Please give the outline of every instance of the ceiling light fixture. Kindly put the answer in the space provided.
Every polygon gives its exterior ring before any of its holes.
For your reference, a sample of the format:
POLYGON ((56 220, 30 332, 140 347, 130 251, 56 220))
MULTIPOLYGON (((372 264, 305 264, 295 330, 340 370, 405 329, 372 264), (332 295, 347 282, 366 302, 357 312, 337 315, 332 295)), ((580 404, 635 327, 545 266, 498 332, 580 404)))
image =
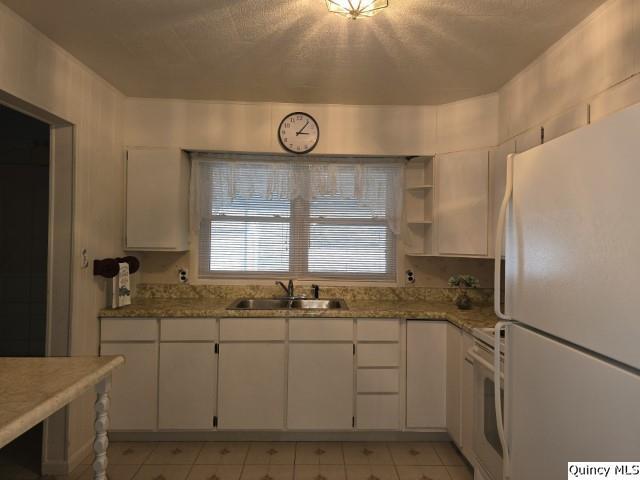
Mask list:
POLYGON ((327 7, 329 11, 354 20, 363 17, 370 17, 376 14, 381 10, 389 6, 389 0, 326 0, 327 7))

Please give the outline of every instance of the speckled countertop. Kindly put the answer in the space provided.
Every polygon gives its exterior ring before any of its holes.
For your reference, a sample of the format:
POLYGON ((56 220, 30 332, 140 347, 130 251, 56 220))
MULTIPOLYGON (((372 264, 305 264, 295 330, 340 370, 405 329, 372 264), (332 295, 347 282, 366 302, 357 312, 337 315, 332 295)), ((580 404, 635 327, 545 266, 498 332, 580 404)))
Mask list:
POLYGON ((456 306, 450 303, 413 300, 398 300, 394 301, 374 299, 356 300, 347 300, 348 310, 226 310, 233 300, 217 298, 136 298, 132 305, 117 309, 105 309, 100 312, 100 317, 123 317, 184 318, 202 317, 221 318, 252 317, 256 318, 277 317, 304 318, 308 317, 370 318, 395 318, 445 320, 465 330, 481 327, 493 327, 498 320, 490 306, 478 306, 468 311, 459 310, 456 306))
POLYGON ((107 357, 58 357, 36 358, 0 358, 0 448, 24 432, 69 403, 106 377, 116 368, 124 363, 123 356, 107 357))

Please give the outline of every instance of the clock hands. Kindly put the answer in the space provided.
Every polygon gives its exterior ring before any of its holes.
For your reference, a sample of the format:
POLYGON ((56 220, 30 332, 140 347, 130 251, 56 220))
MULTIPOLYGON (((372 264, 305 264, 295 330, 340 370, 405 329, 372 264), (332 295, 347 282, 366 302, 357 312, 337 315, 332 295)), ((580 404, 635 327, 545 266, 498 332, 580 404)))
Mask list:
POLYGON ((307 127, 309 123, 308 119, 306 123, 297 133, 296 131, 296 136, 299 136, 301 134, 305 135, 309 135, 309 133, 307 132, 303 132, 306 127, 307 127))

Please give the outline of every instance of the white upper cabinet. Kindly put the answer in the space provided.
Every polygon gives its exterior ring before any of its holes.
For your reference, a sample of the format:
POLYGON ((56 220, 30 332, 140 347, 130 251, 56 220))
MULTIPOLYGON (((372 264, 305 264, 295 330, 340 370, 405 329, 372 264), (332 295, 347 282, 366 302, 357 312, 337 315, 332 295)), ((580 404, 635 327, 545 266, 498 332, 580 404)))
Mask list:
POLYGON ((436 172, 436 187, 437 205, 436 209, 438 237, 437 248, 439 256, 488 256, 489 162, 488 150, 479 150, 441 155, 437 157, 436 172))
POLYGON ((189 229, 189 212, 188 207, 190 166, 186 153, 176 148, 136 148, 128 150, 126 165, 126 226, 125 249, 135 251, 188 251, 189 229))

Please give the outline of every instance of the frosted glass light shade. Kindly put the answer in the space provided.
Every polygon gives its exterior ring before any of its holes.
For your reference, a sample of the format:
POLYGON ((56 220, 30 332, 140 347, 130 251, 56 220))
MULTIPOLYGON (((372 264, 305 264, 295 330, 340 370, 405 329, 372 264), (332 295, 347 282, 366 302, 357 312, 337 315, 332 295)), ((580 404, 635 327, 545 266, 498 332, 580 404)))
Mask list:
POLYGON ((371 17, 383 9, 389 6, 389 0, 326 0, 327 7, 329 11, 354 20, 363 17, 371 17))

